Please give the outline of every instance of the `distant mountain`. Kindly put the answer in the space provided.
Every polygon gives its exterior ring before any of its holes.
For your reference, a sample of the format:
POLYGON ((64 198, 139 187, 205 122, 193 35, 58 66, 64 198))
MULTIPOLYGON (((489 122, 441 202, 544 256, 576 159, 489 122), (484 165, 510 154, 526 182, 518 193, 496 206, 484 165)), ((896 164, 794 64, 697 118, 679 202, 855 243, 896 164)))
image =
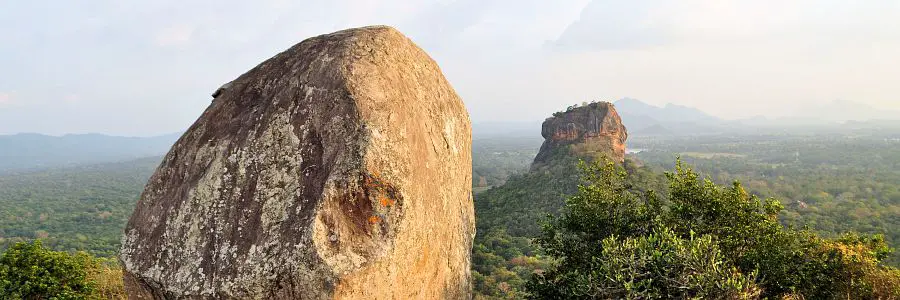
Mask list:
POLYGON ((900 111, 895 111, 876 108, 863 103, 845 100, 836 100, 806 107, 804 107, 794 113, 794 117, 819 120, 829 122, 859 121, 880 120, 900 120, 900 111))
POLYGON ((655 124, 648 127, 642 128, 634 131, 630 131, 630 134, 637 136, 666 136, 674 134, 672 131, 666 128, 659 124, 655 124))
POLYGON ((472 129, 473 139, 482 139, 498 137, 516 137, 540 139, 541 124, 539 120, 534 122, 474 122, 472 125, 472 129))
POLYGON ((662 107, 654 106, 632 98, 623 98, 614 103, 617 110, 629 132, 636 135, 682 135, 716 133, 723 131, 724 121, 695 108, 668 103, 662 107))
POLYGON ((620 115, 625 114, 653 119, 660 122, 717 122, 721 120, 695 108, 668 103, 663 107, 654 106, 632 98, 623 98, 613 103, 620 115))
POLYGON ((0 174, 21 171, 99 163, 121 161, 144 157, 161 155, 166 153, 173 143, 179 138, 181 134, 174 134, 152 137, 128 137, 110 136, 99 134, 78 134, 59 136, 51 136, 39 134, 26 133, 11 135, 0 135, 0 174))

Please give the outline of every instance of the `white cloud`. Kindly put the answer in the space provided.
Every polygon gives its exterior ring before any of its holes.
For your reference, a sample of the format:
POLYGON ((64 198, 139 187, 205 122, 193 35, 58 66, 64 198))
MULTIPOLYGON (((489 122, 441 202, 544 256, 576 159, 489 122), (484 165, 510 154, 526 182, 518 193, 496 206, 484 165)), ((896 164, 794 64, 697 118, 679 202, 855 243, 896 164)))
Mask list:
POLYGON ((749 43, 772 41, 795 43, 825 43, 829 44, 866 42, 874 40, 900 40, 900 2, 880 0, 864 1, 816 0, 779 1, 775 0, 745 0, 729 1, 707 0, 655 0, 626 2, 594 0, 585 8, 577 21, 572 23, 559 37, 555 43, 569 50, 589 51, 593 50, 645 48, 671 44, 708 43, 718 44, 749 43))
POLYGON ((73 104, 78 102, 82 99, 81 98, 79 95, 75 94, 69 94, 63 97, 63 99, 64 103, 73 104))
POLYGON ((880 107, 899 107, 900 86, 890 83, 900 76, 900 3, 893 1, 841 1, 823 0, 773 1, 656 0, 637 2, 594 0, 556 41, 548 45, 548 59, 532 70, 533 74, 555 74, 552 79, 541 82, 545 88, 557 91, 559 97, 575 103, 586 97, 612 98, 629 96, 657 104, 671 102, 698 107, 723 117, 738 118, 760 114, 775 116, 790 114, 792 108, 818 104, 840 98, 880 107))
POLYGON ((195 26, 184 24, 177 24, 163 29, 157 32, 154 40, 156 45, 164 47, 171 46, 176 46, 186 44, 190 42, 195 30, 195 26))
POLYGON ((0 41, 10 45, 0 48, 0 66, 18 71, 0 75, 0 106, 0 122, 4 130, 33 131, 37 128, 129 134, 156 134, 178 130, 192 123, 208 104, 208 93, 267 58, 308 37, 356 26, 384 24, 396 27, 424 48, 439 64, 465 102, 474 121, 514 121, 541 120, 550 112, 581 101, 629 96, 655 104, 674 103, 698 107, 719 116, 784 115, 796 107, 840 99, 866 103, 874 107, 900 109, 900 84, 900 0, 785 0, 653 0, 631 1, 599 0, 446 0, 424 1, 392 0, 339 0, 189 1, 164 0, 139 2, 121 1, 66 5, 65 10, 50 9, 60 5, 41 2, 0 6, 0 41), (69 122, 38 117, 46 114, 94 116, 69 122), (5 108, 20 104, 29 101, 14 113, 5 108), (179 51, 159 51, 162 46, 179 51), (106 116, 117 116, 115 123, 106 116))

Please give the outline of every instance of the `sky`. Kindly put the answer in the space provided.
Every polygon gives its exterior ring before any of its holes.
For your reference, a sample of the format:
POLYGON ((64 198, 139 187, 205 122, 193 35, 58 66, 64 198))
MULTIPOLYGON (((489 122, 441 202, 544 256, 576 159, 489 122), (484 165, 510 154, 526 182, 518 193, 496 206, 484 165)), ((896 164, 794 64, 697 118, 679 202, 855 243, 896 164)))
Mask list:
POLYGON ((446 0, 442 1, 384 0, 133 1, 115 0, 77 1, 26 1, 0 0, 0 134, 31 132, 48 134, 89 133, 135 136, 166 134, 185 130, 210 103, 212 91, 266 59, 308 37, 352 27, 381 24, 397 27, 435 59, 467 106, 473 122, 536 122, 574 103, 630 97, 658 106, 670 103, 694 107, 721 118, 738 119, 754 116, 783 117, 809 114, 810 109, 835 103, 857 103, 877 111, 900 110, 900 0, 788 0, 660 0, 623 1, 601 0, 446 0))

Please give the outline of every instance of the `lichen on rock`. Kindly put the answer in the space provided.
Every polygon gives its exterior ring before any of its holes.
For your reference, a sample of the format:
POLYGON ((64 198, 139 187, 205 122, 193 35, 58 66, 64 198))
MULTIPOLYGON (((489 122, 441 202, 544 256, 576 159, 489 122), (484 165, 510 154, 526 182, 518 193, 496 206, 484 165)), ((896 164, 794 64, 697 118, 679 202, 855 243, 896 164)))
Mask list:
POLYGON ((404 299, 471 298, 470 253, 475 228, 471 192, 471 125, 463 104, 431 58, 407 38, 391 27, 373 26, 346 30, 310 38, 271 58, 214 92, 215 100, 172 148, 148 183, 125 230, 120 258, 124 269, 127 293, 134 299, 404 299))

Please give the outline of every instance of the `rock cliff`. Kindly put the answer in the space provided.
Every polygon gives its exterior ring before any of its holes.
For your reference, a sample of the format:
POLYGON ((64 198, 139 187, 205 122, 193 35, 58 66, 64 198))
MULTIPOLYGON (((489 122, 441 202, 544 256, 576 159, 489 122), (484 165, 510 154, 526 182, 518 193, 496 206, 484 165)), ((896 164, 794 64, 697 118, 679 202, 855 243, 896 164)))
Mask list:
POLYGON ((125 230, 120 258, 124 268, 127 293, 134 299, 449 299, 470 298, 470 251, 475 228, 471 189, 471 126, 464 106, 432 58, 393 28, 378 26, 345 30, 308 39, 262 63, 216 91, 211 105, 170 150, 148 183, 125 230))
POLYGON ((571 107, 564 112, 558 112, 543 122, 541 134, 545 139, 532 165, 532 170, 538 169, 561 157, 572 156, 588 160, 595 159, 605 156, 616 162, 624 162, 625 144, 627 137, 627 131, 613 105, 608 102, 596 102, 579 107, 571 107))

